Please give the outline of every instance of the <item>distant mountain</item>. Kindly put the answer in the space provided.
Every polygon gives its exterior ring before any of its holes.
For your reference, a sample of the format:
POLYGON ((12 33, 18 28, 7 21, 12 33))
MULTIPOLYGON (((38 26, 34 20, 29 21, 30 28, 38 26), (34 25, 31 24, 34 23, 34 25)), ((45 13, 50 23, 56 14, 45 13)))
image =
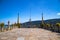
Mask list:
POLYGON ((60 19, 48 19, 50 20, 45 20, 45 23, 56 24, 56 23, 60 23, 60 19))
MULTIPOLYGON (((41 21, 37 20, 39 21, 31 21, 31 23, 29 22, 22 23, 22 26, 20 27, 27 28, 33 27, 33 25, 37 25, 38 28, 39 26, 40 25, 42 21, 40 20, 41 21)), ((51 19, 47 20, 44 20, 45 25, 46 23, 53 24, 60 23, 60 19, 51 19)))

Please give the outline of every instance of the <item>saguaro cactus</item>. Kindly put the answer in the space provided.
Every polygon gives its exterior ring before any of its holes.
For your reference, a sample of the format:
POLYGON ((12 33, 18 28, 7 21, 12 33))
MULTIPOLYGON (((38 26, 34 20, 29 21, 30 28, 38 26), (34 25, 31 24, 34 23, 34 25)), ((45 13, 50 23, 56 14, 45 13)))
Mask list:
POLYGON ((10 30, 10 21, 8 21, 8 30, 10 30))

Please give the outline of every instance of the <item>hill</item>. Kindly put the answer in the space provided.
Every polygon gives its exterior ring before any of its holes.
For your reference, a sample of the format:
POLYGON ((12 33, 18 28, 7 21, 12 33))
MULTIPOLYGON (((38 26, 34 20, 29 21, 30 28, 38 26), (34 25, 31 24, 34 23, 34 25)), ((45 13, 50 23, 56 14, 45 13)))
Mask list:
MULTIPOLYGON (((31 21, 31 23, 29 22, 22 23, 22 26, 21 27, 25 28, 29 28, 33 26, 33 25, 37 25, 37 27, 39 27, 42 21, 43 20, 40 20, 36 21, 31 21)), ((44 20, 44 23, 47 24, 48 23, 49 24, 53 24, 60 23, 60 19, 50 19, 48 20, 44 20)))

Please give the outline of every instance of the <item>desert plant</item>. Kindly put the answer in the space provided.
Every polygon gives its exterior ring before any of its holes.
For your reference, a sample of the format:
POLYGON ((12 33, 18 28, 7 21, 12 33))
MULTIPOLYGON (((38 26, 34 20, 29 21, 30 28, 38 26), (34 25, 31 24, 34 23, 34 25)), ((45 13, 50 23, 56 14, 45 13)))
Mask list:
POLYGON ((58 32, 60 32, 60 23, 56 23, 57 29, 58 27, 58 32))
POLYGON ((17 23, 18 28, 20 28, 20 23, 17 23))
POLYGON ((2 23, 0 24, 1 28, 1 31, 3 31, 4 23, 2 23))
POLYGON ((47 23, 46 25, 46 29, 50 29, 50 24, 47 23))

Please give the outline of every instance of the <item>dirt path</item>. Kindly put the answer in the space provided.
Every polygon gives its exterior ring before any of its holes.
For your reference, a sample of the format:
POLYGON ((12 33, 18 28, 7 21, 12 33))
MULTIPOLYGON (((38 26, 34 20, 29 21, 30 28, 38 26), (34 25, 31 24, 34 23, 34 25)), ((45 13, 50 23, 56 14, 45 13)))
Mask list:
POLYGON ((21 28, 19 29, 14 29, 10 31, 5 32, 1 32, 0 35, 0 40, 60 40, 60 34, 59 33, 55 33, 50 31, 38 28, 21 28))

